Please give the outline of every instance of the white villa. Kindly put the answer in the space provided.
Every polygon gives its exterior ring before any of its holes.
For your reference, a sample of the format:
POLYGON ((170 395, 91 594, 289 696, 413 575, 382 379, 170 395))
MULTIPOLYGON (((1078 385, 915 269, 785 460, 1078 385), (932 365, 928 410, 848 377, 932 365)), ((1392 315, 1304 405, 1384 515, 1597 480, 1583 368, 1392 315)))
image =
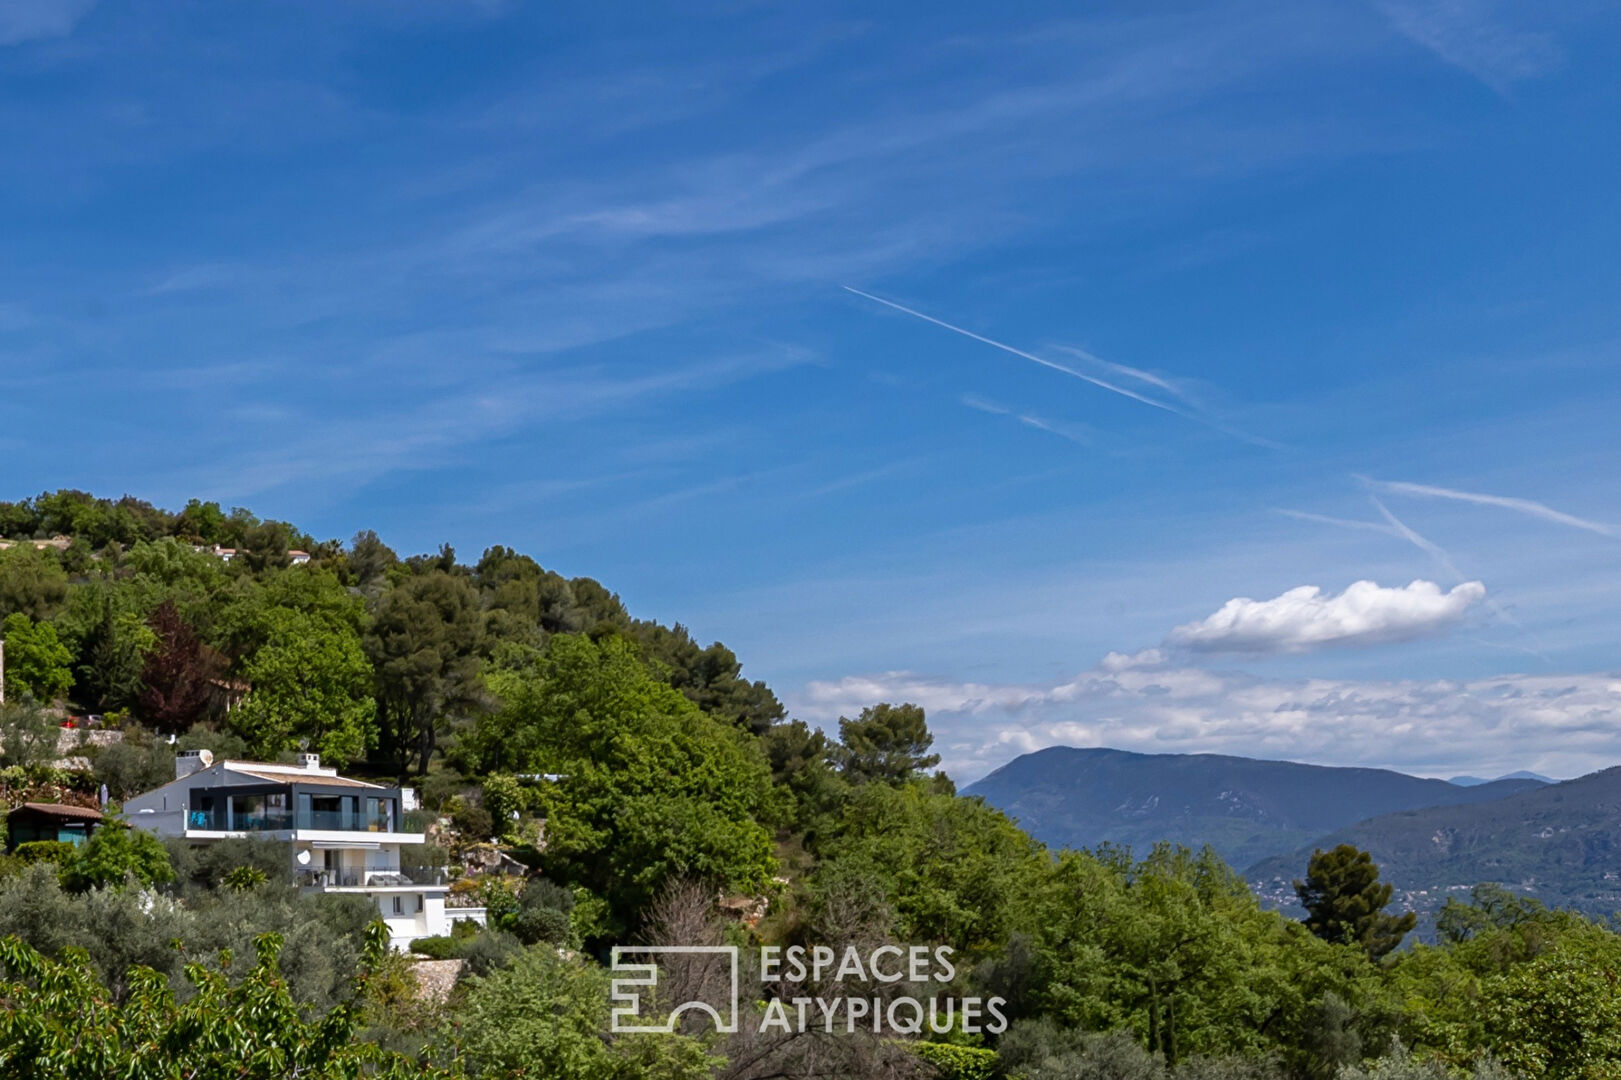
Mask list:
MULTIPOLYGON (((418 938, 450 933, 451 920, 445 911, 448 880, 442 868, 419 869, 401 865, 401 847, 425 842, 424 834, 403 831, 402 815, 412 799, 411 789, 384 786, 339 776, 335 769, 321 767, 318 754, 302 754, 297 765, 224 760, 216 762, 208 750, 182 752, 175 761, 176 780, 125 802, 124 815, 133 826, 202 844, 231 837, 261 837, 290 843, 289 876, 306 890, 358 894, 373 897, 395 946, 402 949, 418 938)), ((483 910, 456 910, 456 917, 482 921, 483 910)))

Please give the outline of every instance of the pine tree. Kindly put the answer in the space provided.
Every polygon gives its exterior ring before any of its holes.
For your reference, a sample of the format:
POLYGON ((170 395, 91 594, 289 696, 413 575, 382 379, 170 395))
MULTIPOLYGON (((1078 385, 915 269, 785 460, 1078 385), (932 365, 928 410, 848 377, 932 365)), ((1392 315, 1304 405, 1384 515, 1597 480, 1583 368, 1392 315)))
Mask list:
POLYGON ((1314 935, 1330 943, 1359 944, 1371 959, 1379 959, 1397 947, 1405 935, 1415 927, 1418 917, 1410 911, 1399 916, 1383 914, 1392 896, 1393 886, 1379 881, 1379 868, 1369 853, 1343 843, 1330 851, 1315 850, 1309 864, 1306 879, 1293 882, 1296 891, 1309 916, 1304 922, 1314 935))

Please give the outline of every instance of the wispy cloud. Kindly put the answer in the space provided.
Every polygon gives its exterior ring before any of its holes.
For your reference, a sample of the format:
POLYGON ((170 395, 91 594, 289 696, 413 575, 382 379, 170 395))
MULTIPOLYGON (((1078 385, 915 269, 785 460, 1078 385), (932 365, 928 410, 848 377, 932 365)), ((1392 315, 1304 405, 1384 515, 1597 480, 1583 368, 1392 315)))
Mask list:
POLYGON ((1024 425, 1084 446, 1094 443, 1096 433, 1093 428, 1086 424, 1050 419, 1028 413, 1024 413, 977 395, 965 394, 959 398, 962 404, 972 409, 992 415, 1011 417, 1024 425))
POLYGON ((1029 414, 1020 414, 1017 419, 1025 425, 1083 446, 1092 444, 1093 439, 1092 429, 1084 425, 1052 420, 1029 414))
POLYGON ((1072 355, 1115 375, 1151 386, 1168 394, 1195 408, 1199 408, 1199 402, 1190 390, 1178 380, 1174 381, 1162 375, 1101 358, 1086 350, 1071 346, 1060 345, 1054 347, 1059 351, 1072 355))
POLYGON ((994 415, 1006 416, 1012 414, 1013 410, 994 401, 972 394, 964 394, 959 399, 962 404, 972 409, 994 415))
MULTIPOLYGON (((170 475, 170 488, 207 497, 238 499, 295 484, 345 483, 359 485, 389 473, 440 465, 458 448, 509 434, 527 426, 594 419, 628 407, 679 395, 702 394, 813 361, 815 355, 803 349, 779 346, 630 374, 594 365, 506 374, 498 392, 483 384, 477 371, 433 389, 431 394, 409 394, 391 410, 367 418, 326 411, 320 397, 277 412, 274 424, 234 426, 230 448, 202 465, 187 466, 170 475), (288 430, 299 430, 299 439, 287 440, 288 430)), ((694 490, 665 496, 672 501, 708 493, 694 490)), ((745 483, 745 476, 714 485, 716 490, 745 483)))
POLYGON ((906 473, 915 469, 924 463, 921 459, 909 459, 890 463, 876 468, 836 478, 816 486, 805 493, 809 497, 819 497, 837 493, 906 473))
POLYGON ((70 34, 75 26, 94 5, 95 0, 5 0, 0 6, 0 46, 17 44, 33 40, 62 37, 70 34))
POLYGON ((1387 493, 1458 501, 1477 505, 1497 507, 1511 510, 1539 519, 1591 532, 1614 539, 1621 538, 1621 532, 1614 527, 1556 510, 1538 501, 1522 498, 1471 492, 1418 483, 1364 480, 1369 486, 1387 493))
MULTIPOLYGON (((1541 75, 1558 66, 1563 55, 1553 34, 1518 30, 1504 24, 1491 0, 1383 0, 1377 6, 1398 32, 1429 50, 1444 61, 1467 72, 1498 93, 1505 93, 1515 82, 1541 75)), ((1518 6, 1516 14, 1538 10, 1533 6, 1518 6)))

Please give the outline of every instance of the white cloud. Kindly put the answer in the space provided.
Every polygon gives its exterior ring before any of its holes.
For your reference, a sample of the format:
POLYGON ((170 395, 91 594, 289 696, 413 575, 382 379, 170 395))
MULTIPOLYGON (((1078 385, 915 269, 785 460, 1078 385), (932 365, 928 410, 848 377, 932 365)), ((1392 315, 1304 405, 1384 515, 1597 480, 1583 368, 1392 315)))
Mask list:
POLYGON ((1098 666, 1103 671, 1113 673, 1138 668, 1161 667, 1167 659, 1161 649, 1145 649, 1135 653, 1128 654, 1112 651, 1105 656, 1098 666))
POLYGON ((1555 776, 1575 776, 1621 761, 1621 675, 1507 675, 1471 680, 1273 680, 1237 672, 1154 665, 1147 653, 1129 658, 1114 654, 1098 667, 1050 685, 962 683, 902 671, 813 683, 789 703, 796 715, 824 724, 880 701, 912 701, 924 705, 946 770, 960 782, 970 781, 1019 754, 1052 745, 1101 746, 1156 753, 1222 753, 1333 764, 1398 768, 1425 775, 1496 774, 1526 767, 1555 776))
POLYGON ((9 45, 37 39, 66 36, 93 5, 94 0, 5 0, 0 6, 0 45, 9 45))
POLYGON ((1196 652, 1265 654, 1302 652, 1327 646, 1367 644, 1406 640, 1435 633, 1460 620, 1486 593, 1480 581, 1465 582, 1444 593, 1436 583, 1417 579, 1405 587, 1387 588, 1366 580, 1353 583, 1338 595, 1325 595, 1318 586, 1300 586, 1264 602, 1244 597, 1230 600, 1206 619, 1179 626, 1168 635, 1167 642, 1196 652))

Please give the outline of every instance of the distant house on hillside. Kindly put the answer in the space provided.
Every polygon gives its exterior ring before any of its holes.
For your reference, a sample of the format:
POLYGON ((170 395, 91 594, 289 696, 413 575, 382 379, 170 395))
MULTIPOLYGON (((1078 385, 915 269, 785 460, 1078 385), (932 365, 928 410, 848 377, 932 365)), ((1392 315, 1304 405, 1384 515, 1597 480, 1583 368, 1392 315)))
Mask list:
POLYGON ((57 535, 47 540, 41 539, 22 541, 15 541, 0 539, 0 550, 8 549, 14 547, 19 543, 29 543, 37 550, 54 549, 58 551, 66 551, 71 545, 72 541, 70 537, 63 535, 57 535))
POLYGON ((224 678, 210 678, 208 682, 210 698, 209 702, 210 710, 216 715, 231 712, 240 705, 252 688, 252 684, 243 680, 224 678))
POLYGON ((302 550, 291 550, 287 553, 291 565, 301 565, 309 563, 311 559, 310 553, 302 550))
POLYGON ((41 841, 56 841, 80 844, 85 842, 103 820, 103 814, 94 809, 64 804, 38 803, 28 802, 10 811, 6 818, 6 852, 13 853, 20 844, 41 841))
MULTIPOLYGON (((182 752, 175 761, 176 780, 125 802, 125 819, 138 828, 204 845, 231 837, 261 837, 289 844, 288 878, 308 891, 358 894, 373 899, 396 947, 405 947, 418 938, 448 934, 452 925, 444 904, 449 881, 443 868, 416 868, 402 863, 402 848, 424 843, 424 833, 406 831, 402 819, 407 790, 348 778, 320 765, 318 754, 302 754, 297 765, 225 760, 215 762, 207 750, 182 752)), ((482 911, 457 912, 457 916, 482 921, 482 911)))

